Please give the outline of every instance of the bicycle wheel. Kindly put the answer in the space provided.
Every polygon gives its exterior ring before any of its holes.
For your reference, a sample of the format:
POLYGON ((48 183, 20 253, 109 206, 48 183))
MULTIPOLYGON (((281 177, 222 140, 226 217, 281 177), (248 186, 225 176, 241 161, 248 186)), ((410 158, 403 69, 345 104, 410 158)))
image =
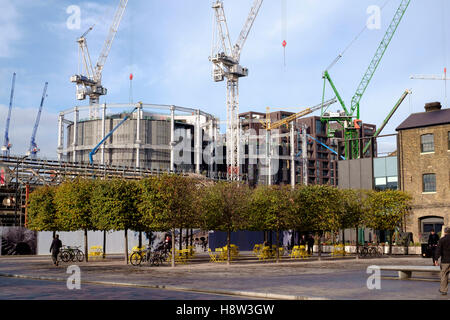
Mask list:
POLYGON ((134 252, 131 256, 130 258, 130 262, 133 266, 137 266, 141 264, 142 260, 142 257, 140 253, 139 252, 134 252))
POLYGON ((376 253, 377 257, 382 257, 383 255, 382 249, 378 247, 377 248, 376 253))
POLYGON ((77 249, 75 253, 75 257, 78 262, 83 262, 84 260, 84 254, 81 250, 77 249))
POLYGON ((370 247, 369 249, 368 247, 368 252, 369 256, 374 257, 376 256, 376 248, 372 247, 370 247))
POLYGON ((69 252, 66 250, 60 252, 61 260, 64 262, 69 262, 71 260, 71 256, 69 252))
POLYGON ((161 255, 157 253, 155 253, 155 255, 154 253, 150 259, 150 261, 152 266, 159 266, 161 262, 161 255))

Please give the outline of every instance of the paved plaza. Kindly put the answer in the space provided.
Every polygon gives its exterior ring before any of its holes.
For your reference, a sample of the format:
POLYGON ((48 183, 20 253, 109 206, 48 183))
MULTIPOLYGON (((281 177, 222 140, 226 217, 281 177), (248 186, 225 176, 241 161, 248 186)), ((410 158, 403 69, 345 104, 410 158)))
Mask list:
POLYGON ((77 263, 81 272, 81 290, 68 290, 66 284, 68 278, 67 267, 73 263, 67 263, 54 267, 49 256, 0 257, 0 299, 179 299, 194 300, 209 299, 304 299, 377 300, 401 300, 406 299, 447 300, 449 296, 442 296, 438 293, 439 285, 437 273, 413 273, 412 280, 398 280, 396 271, 382 271, 381 289, 368 289, 367 280, 371 274, 367 274, 367 267, 374 265, 431 265, 431 260, 415 256, 397 256, 374 259, 356 259, 352 257, 337 259, 323 257, 320 261, 315 257, 303 260, 292 260, 285 258, 279 263, 272 261, 260 261, 253 259, 250 252, 243 252, 240 259, 228 265, 224 263, 210 263, 208 254, 199 254, 195 260, 185 265, 181 264, 172 269, 168 264, 157 267, 128 265, 119 257, 112 256, 104 260, 77 263))

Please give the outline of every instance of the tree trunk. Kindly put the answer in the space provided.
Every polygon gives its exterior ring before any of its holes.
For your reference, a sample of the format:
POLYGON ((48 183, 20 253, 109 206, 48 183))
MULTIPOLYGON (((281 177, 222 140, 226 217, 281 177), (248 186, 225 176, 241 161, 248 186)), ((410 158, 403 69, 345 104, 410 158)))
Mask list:
POLYGON ((389 232, 390 236, 389 247, 389 255, 392 255, 392 250, 393 240, 393 236, 394 232, 390 231, 389 232))
POLYGON ((180 228, 179 243, 179 250, 182 250, 182 228, 180 228))
POLYGON ((88 262, 88 230, 86 229, 84 229, 84 236, 85 252, 85 261, 88 262))
POLYGON ((229 230, 227 233, 227 265, 230 265, 230 247, 231 237, 231 233, 229 230))
POLYGON ((129 261, 128 256, 128 232, 126 231, 129 231, 125 228, 124 232, 125 248, 125 255, 126 263, 127 265, 129 261))
POLYGON ((103 259, 107 258, 106 257, 106 230, 104 230, 103 233, 103 259))
POLYGON ((172 256, 171 267, 174 268, 175 266, 175 229, 172 229, 172 256))
POLYGON ((186 228, 185 244, 185 246, 186 250, 187 249, 189 245, 189 230, 190 229, 186 228))
POLYGON ((319 262, 321 260, 322 246, 321 242, 322 232, 319 232, 318 235, 319 235, 318 240, 318 258, 319 262))
POLYGON ((342 242, 344 254, 345 254, 345 229, 343 229, 342 232, 342 242))
POLYGON ((138 240, 139 244, 138 245, 140 249, 142 246, 142 231, 139 231, 139 235, 138 240))
POLYGON ((192 248, 193 242, 193 229, 191 229, 190 232, 190 245, 192 248))
POLYGON ((276 261, 278 264, 280 259, 279 252, 279 229, 277 229, 276 232, 276 261))
POLYGON ((355 228, 356 234, 356 238, 355 245, 356 247, 355 246, 356 250, 356 259, 359 259, 359 246, 358 231, 358 227, 355 228))

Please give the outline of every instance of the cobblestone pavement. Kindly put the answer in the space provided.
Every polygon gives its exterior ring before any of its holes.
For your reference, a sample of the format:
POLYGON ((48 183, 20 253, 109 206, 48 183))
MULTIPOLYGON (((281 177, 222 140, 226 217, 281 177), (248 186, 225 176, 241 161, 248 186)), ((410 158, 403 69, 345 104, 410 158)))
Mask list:
POLYGON ((124 287, 87 284, 82 284, 80 290, 68 290, 65 282, 58 281, 38 280, 20 279, 4 277, 0 277, 0 300, 97 300, 214 300, 218 299, 223 300, 234 300, 245 299, 234 296, 225 296, 221 295, 185 292, 146 288, 124 287))
MULTIPOLYGON (((244 257, 228 266, 224 263, 210 263, 207 254, 200 254, 196 260, 185 265, 152 267, 126 265, 122 259, 111 257, 103 261, 94 261, 87 263, 79 263, 82 281, 103 281, 151 286, 173 286, 208 291, 220 290, 253 292, 316 298, 339 299, 380 299, 384 300, 407 299, 449 299, 438 294, 438 274, 413 274, 414 279, 421 277, 422 281, 387 279, 383 278, 380 290, 368 290, 366 283, 369 276, 366 272, 368 265, 431 265, 431 260, 413 256, 405 256, 385 257, 377 259, 357 259, 352 258, 338 259, 323 258, 320 262, 315 258, 299 261, 284 258, 280 263, 252 260, 251 253, 242 253, 244 257)), ((0 257, 0 273, 32 276, 36 277, 41 276, 52 278, 67 278, 66 269, 69 263, 55 268, 50 261, 50 257, 41 256, 31 257, 0 257)), ((383 276, 396 276, 396 272, 382 272, 383 276)), ((187 293, 185 299, 189 299, 187 293)))

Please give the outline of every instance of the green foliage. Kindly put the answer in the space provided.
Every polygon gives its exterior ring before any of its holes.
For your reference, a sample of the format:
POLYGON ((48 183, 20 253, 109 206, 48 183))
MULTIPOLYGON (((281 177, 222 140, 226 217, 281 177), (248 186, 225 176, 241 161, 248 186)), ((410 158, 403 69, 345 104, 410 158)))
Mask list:
POLYGON ((38 188, 31 193, 29 199, 27 215, 27 227, 32 230, 37 231, 58 231, 59 227, 56 220, 56 211, 54 203, 54 196, 56 189, 56 187, 44 186, 38 188))
POLYGON ((98 230, 118 230, 131 229, 137 231, 141 231, 142 227, 136 206, 138 190, 137 183, 133 181, 128 181, 117 179, 107 181, 103 180, 97 180, 93 186, 90 201, 92 213, 91 217, 94 228, 98 230))
POLYGON ((312 186, 302 186, 295 189, 293 197, 294 197, 294 219, 295 229, 305 231, 336 230, 338 229, 340 216, 343 212, 340 190, 331 186, 319 185, 314 185, 312 186))
POLYGON ((209 187, 205 188, 199 197, 198 206, 200 212, 199 221, 201 227, 206 230, 212 230, 232 232, 233 231, 248 229, 250 226, 248 217, 249 211, 249 201, 251 192, 248 186, 235 182, 219 182, 209 187))
POLYGON ((196 228, 196 211, 193 206, 196 188, 193 180, 183 176, 166 174, 160 177, 152 177, 142 180, 139 184, 140 196, 139 198, 138 211, 142 216, 142 222, 147 230, 154 230, 165 231, 177 228, 196 228))
POLYGON ((56 219, 61 232, 62 231, 93 230, 95 230, 91 220, 91 210, 90 197, 91 197, 94 184, 93 180, 82 179, 78 179, 70 182, 65 182, 58 186, 55 193, 54 200, 56 211, 56 219))
POLYGON ((293 193, 290 187, 284 186, 259 186, 251 194, 249 202, 249 225, 251 230, 280 230, 292 228, 293 198, 293 193))
POLYGON ((364 219, 365 225, 370 228, 378 230, 388 230, 393 231, 400 225, 402 221, 410 212, 411 201, 412 199, 410 195, 402 191, 394 190, 385 190, 383 191, 369 191, 367 194, 366 205, 367 203, 364 219))
POLYGON ((339 223, 340 229, 355 228, 361 226, 364 217, 365 207, 365 194, 362 190, 344 189, 339 190, 341 199, 342 211, 341 215, 339 218, 339 223))

